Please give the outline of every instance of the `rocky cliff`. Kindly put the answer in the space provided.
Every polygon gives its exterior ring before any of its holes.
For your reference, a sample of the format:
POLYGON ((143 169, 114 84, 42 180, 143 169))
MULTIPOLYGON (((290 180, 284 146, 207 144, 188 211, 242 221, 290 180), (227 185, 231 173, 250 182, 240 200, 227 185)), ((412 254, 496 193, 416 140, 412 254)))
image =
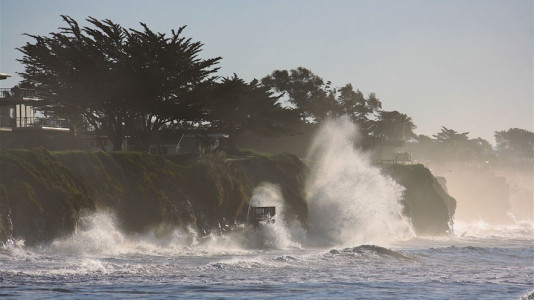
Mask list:
MULTIPOLYGON (((50 152, 42 150, 0 150, 0 241, 4 242, 10 238, 24 239, 28 245, 49 241, 61 236, 72 234, 81 215, 99 210, 110 210, 117 216, 118 225, 124 232, 143 232, 153 227, 170 228, 178 226, 194 226, 203 234, 245 220, 247 209, 255 187, 264 182, 277 184, 280 188, 285 204, 286 215, 298 220, 305 228, 308 211, 304 191, 308 169, 296 156, 286 154, 273 156, 251 155, 228 156, 223 154, 160 156, 134 152, 122 153, 88 152, 50 152)), ((414 229, 420 234, 444 234, 451 231, 449 227, 455 208, 455 202, 440 186, 429 170, 419 165, 408 166, 390 165, 382 170, 406 188, 403 201, 404 214, 411 218, 414 229)))
POLYGON ((410 217, 413 228, 418 235, 441 235, 453 232, 451 228, 456 207, 456 200, 447 194, 447 193, 430 171, 422 165, 418 164, 414 165, 403 165, 393 164, 391 165, 384 165, 382 169, 384 173, 390 176, 401 185, 405 187, 404 196, 402 202, 404 215, 410 217))
POLYGON ((47 241, 74 231, 80 214, 98 210, 111 210, 116 215, 121 229, 127 232, 141 232, 154 226, 168 225, 168 227, 194 225, 202 232, 207 233, 214 228, 244 220, 248 204, 255 186, 264 181, 280 185, 289 210, 301 220, 305 220, 307 211, 302 192, 305 167, 296 157, 285 155, 269 157, 261 156, 234 158, 216 156, 156 156, 142 153, 66 152, 51 153, 45 150, 0 150, 0 240, 4 241, 10 238, 23 239, 29 244, 47 241))

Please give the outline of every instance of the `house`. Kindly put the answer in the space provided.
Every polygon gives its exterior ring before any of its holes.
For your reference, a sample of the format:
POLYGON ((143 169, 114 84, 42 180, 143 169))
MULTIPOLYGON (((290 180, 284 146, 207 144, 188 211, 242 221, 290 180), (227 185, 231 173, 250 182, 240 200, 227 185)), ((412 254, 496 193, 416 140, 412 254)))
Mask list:
MULTIPOLYGON (((38 113, 35 108, 42 104, 42 99, 40 99, 34 90, 14 87, 12 88, 0 88, 0 147, 13 148, 22 148, 45 147, 54 150, 61 147, 65 139, 71 135, 68 123, 65 119, 49 118, 38 113)), ((8 78, 10 74, 0 73, 0 80, 8 78)))

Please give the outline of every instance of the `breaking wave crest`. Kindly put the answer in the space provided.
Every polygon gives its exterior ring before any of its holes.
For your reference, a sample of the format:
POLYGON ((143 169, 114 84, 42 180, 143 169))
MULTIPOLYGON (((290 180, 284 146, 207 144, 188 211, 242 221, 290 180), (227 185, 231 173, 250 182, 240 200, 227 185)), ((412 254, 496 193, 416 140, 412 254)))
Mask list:
POLYGON ((98 212, 81 218, 75 234, 69 237, 56 240, 47 247, 48 251, 70 255, 88 256, 99 255, 142 254, 158 254, 165 255, 172 254, 187 255, 210 251, 216 252, 234 249, 233 242, 226 239, 221 239, 214 243, 212 235, 202 238, 191 228, 174 228, 170 230, 162 226, 154 228, 142 234, 127 234, 122 232, 117 225, 115 216, 108 212, 98 212))
POLYGON ((338 255, 346 255, 364 257, 393 258, 405 260, 410 260, 412 259, 404 255, 399 252, 386 248, 374 245, 361 245, 361 246, 349 248, 345 248, 341 250, 334 249, 330 250, 329 255, 335 256, 338 255))

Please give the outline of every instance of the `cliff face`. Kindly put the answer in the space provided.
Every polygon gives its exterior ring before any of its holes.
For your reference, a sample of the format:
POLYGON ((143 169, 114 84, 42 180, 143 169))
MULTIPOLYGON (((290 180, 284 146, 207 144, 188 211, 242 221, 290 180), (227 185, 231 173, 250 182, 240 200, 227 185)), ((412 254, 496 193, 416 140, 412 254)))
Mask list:
POLYGON ((140 232, 162 224, 173 226, 195 225, 204 233, 222 225, 245 220, 247 206, 255 186, 264 181, 279 184, 288 207, 303 221, 306 217, 306 206, 301 192, 303 188, 300 178, 305 172, 305 166, 295 157, 283 155, 272 157, 251 157, 244 159, 228 159, 220 157, 172 156, 162 157, 139 153, 93 153, 79 152, 51 153, 44 150, 25 151, 21 150, 0 151, 0 242, 13 237, 23 239, 29 244, 52 240, 56 237, 74 232, 78 216, 85 211, 110 210, 116 214, 122 230, 129 232, 140 232))
POLYGON ((398 183, 406 188, 402 202, 404 215, 411 218, 413 228, 418 235, 441 235, 452 232, 451 226, 456 207, 456 200, 447 194, 438 181, 427 168, 422 165, 386 165, 381 169, 398 183))
POLYGON ((1 151, 0 159, 0 240, 4 241, 11 237, 28 237, 28 241, 51 239, 59 235, 70 232, 75 225, 80 209, 85 208, 94 209, 94 202, 88 196, 83 184, 74 173, 60 162, 57 158, 44 151, 1 151))
MULTIPOLYGON (((236 157, 212 156, 156 156, 142 153, 66 152, 51 153, 45 150, 1 150, 0 155, 0 241, 4 243, 8 238, 24 239, 28 245, 52 240, 63 235, 71 235, 81 214, 99 210, 109 210, 116 214, 119 227, 126 232, 142 232, 154 227, 165 228, 194 225, 202 234, 225 227, 224 225, 245 221, 248 205, 255 187, 265 182, 279 185, 285 202, 286 217, 292 216, 305 225, 309 211, 305 199, 305 183, 308 170, 299 159, 291 155, 236 157)), ((455 200, 446 194, 429 170, 420 165, 407 166, 391 165, 382 169, 406 189, 403 202, 405 215, 409 216, 417 233, 433 235, 450 232, 449 223, 455 211, 455 200)))

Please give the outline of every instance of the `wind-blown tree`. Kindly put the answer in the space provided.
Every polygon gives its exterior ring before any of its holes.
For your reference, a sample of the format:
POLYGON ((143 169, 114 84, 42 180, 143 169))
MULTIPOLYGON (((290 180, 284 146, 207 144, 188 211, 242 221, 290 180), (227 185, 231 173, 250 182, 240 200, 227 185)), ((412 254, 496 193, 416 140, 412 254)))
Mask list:
POLYGON ((372 117, 377 114, 382 104, 373 92, 366 98, 360 90, 354 91, 352 84, 348 84, 338 89, 332 88, 330 81, 324 82, 322 78, 305 68, 299 67, 300 68, 289 70, 276 70, 261 80, 262 85, 270 88, 286 97, 288 102, 299 112, 302 120, 311 123, 319 123, 328 117, 335 117, 346 115, 350 117, 352 121, 359 125, 364 134, 368 134, 372 122, 372 117))
POLYGON ((208 111, 205 121, 209 122, 209 127, 217 130, 221 132, 228 133, 230 137, 230 145, 233 146, 233 138, 245 130, 247 130, 261 136, 274 136, 284 134, 291 134, 296 123, 300 122, 299 116, 296 111, 282 108, 278 102, 279 96, 273 96, 272 92, 267 87, 260 85, 258 81, 254 80, 248 83, 238 77, 234 73, 234 76, 229 78, 223 78, 221 82, 215 85, 211 93, 207 107, 208 111))
POLYGON ((508 161, 517 162, 530 163, 534 162, 534 133, 524 129, 514 128, 507 129, 509 130, 497 131, 494 135, 496 140, 499 156, 508 161))
POLYGON ((209 75, 219 69, 213 67, 221 58, 202 60, 197 57, 203 44, 181 36, 185 27, 180 27, 178 31, 173 30, 171 35, 168 39, 164 34, 152 32, 145 24, 140 24, 145 28, 142 32, 134 30, 127 46, 132 58, 135 76, 140 88, 137 94, 137 101, 139 105, 135 119, 137 126, 136 131, 142 134, 143 147, 147 147, 148 139, 151 134, 158 131, 164 126, 171 128, 179 126, 184 122, 198 122, 204 118, 205 112, 204 104, 205 91, 214 79, 209 75))
POLYGON ((349 116, 360 128, 363 132, 368 133, 373 122, 371 118, 373 116, 378 112, 381 107, 381 103, 374 93, 372 93, 366 98, 360 90, 354 91, 352 84, 346 84, 337 91, 337 96, 338 108, 335 114, 349 116))
POLYGON ((468 136, 469 132, 466 132, 460 133, 452 129, 449 129, 443 126, 442 125, 441 132, 437 133, 438 134, 433 135, 438 143, 447 144, 460 144, 465 143, 469 140, 468 136))
POLYGON ((325 118, 329 112, 335 110, 337 104, 333 92, 331 91, 329 81, 325 84, 322 78, 314 74, 309 70, 300 66, 299 68, 290 70, 276 70, 261 80, 262 85, 271 89, 287 97, 287 101, 297 110, 303 121, 314 122, 319 122, 325 118))
POLYGON ((147 148, 149 135, 163 126, 177 126, 184 121, 198 121, 202 119, 202 109, 198 102, 199 87, 203 87, 213 79, 210 75, 218 70, 214 67, 221 58, 201 59, 197 57, 203 45, 181 36, 185 26, 170 34, 155 33, 142 23, 143 31, 125 29, 109 20, 100 21, 93 18, 86 19, 93 26, 81 28, 75 20, 66 16, 61 16, 67 25, 49 36, 28 35, 36 41, 27 44, 19 49, 24 55, 20 61, 25 65, 25 72, 21 73, 25 83, 35 87, 48 105, 47 109, 57 115, 67 117, 82 115, 86 121, 92 125, 98 135, 107 134, 112 140, 115 150, 120 150, 123 139, 128 134, 136 138, 140 147, 147 148))

